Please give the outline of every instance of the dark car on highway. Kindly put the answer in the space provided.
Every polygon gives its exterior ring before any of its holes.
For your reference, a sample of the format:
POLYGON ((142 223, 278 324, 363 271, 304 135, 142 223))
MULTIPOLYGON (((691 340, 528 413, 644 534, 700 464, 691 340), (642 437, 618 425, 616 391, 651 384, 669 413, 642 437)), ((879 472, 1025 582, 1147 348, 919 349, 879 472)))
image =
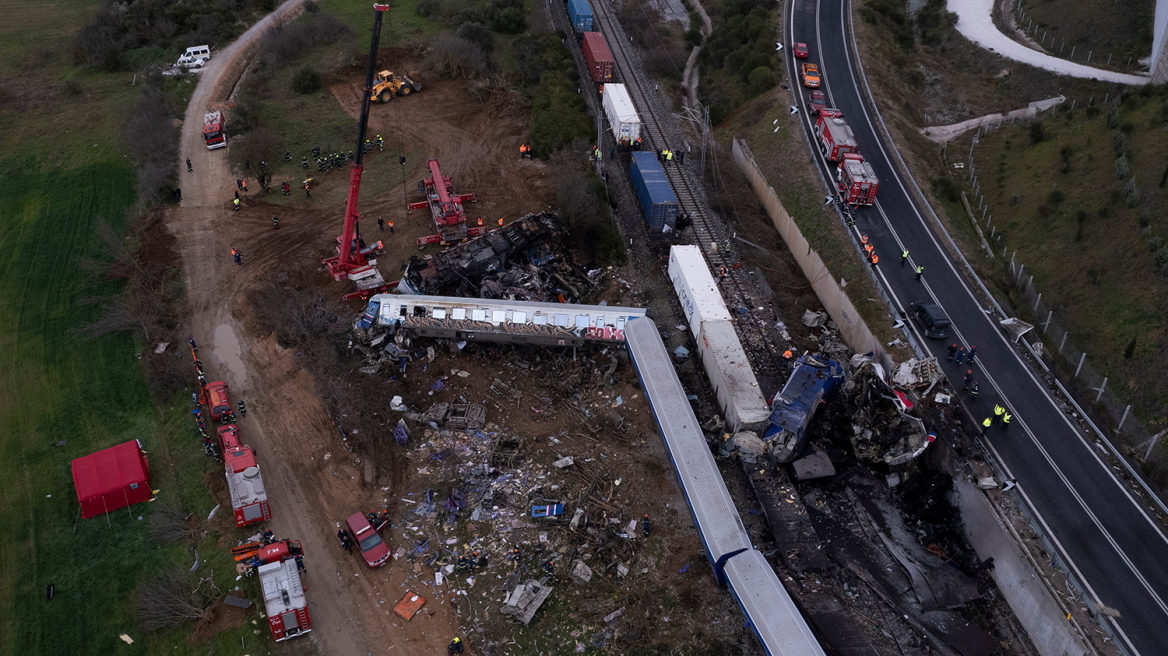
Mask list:
POLYGON ((916 320, 922 327, 927 337, 937 339, 943 339, 947 337, 951 322, 944 310, 937 304, 925 302, 914 302, 909 305, 916 320))
POLYGON ((818 116, 820 110, 826 108, 827 106, 826 98, 824 92, 819 90, 814 90, 809 93, 808 96, 809 109, 812 116, 818 116))

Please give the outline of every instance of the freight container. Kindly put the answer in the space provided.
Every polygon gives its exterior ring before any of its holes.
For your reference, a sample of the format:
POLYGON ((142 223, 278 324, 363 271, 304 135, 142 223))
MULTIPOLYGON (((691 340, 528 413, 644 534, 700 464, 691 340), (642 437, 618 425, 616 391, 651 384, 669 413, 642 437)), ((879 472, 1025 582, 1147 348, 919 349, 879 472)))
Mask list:
POLYGON ((664 231, 665 227, 672 229, 675 224, 678 211, 678 201, 654 152, 633 152, 630 164, 630 175, 634 188, 651 229, 659 232, 664 231))
POLYGON ((668 267, 668 274, 683 309, 687 322, 694 337, 699 338, 701 324, 705 321, 730 321, 731 317, 703 256, 699 247, 691 245, 672 246, 668 267))
POLYGON ((728 321, 704 321, 701 325, 700 335, 697 341, 704 368, 715 393, 729 432, 752 431, 760 433, 768 426, 770 413, 760 388, 733 324, 728 321))
POLYGON ((593 81, 602 84, 613 82, 614 61, 610 50, 602 34, 598 32, 588 32, 583 35, 582 50, 585 58, 593 81))
POLYGON ((580 34, 593 31, 593 14, 588 0, 567 0, 568 13, 575 33, 580 34))
POLYGON ((616 142, 622 146, 628 146, 636 143, 640 140, 641 120, 624 84, 605 84, 602 90, 602 102, 606 117, 610 124, 616 142))

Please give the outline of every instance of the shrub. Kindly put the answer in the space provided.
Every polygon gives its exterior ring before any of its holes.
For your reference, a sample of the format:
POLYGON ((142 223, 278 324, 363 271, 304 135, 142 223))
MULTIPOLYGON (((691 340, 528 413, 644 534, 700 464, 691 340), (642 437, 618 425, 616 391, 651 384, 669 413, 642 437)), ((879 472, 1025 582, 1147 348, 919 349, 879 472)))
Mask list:
POLYGON ((320 9, 318 3, 312 0, 307 0, 304 4, 304 9, 308 14, 315 15, 319 13, 320 9))
POLYGON ((773 70, 765 66, 760 66, 751 71, 747 78, 749 84, 754 93, 760 94, 774 86, 777 82, 777 78, 773 70))
POLYGON ((1056 189, 1050 192, 1047 199, 1050 204, 1056 206, 1060 204, 1064 201, 1066 197, 1064 192, 1060 190, 1056 189))
POLYGON ((136 102, 134 107, 126 114, 122 127, 122 140, 137 168, 137 181, 136 188, 139 200, 147 205, 159 205, 171 199, 174 186, 178 139, 173 121, 175 114, 172 98, 162 90, 162 76, 156 71, 145 77, 145 89, 136 102))
POLYGON ((1121 132, 1116 132, 1112 138, 1112 145, 1114 154, 1118 157, 1125 154, 1127 141, 1127 135, 1121 132))
POLYGON ((1106 121, 1108 129, 1114 129, 1119 127, 1119 112, 1117 106, 1112 106, 1108 112, 1106 121))
POLYGON ((61 90, 62 94, 68 97, 74 97, 81 96, 84 92, 84 87, 77 79, 69 79, 62 83, 61 90))
POLYGON ((1035 145, 1047 139, 1043 126, 1041 122, 1036 121, 1030 124, 1029 132, 1030 144, 1035 145))
POLYGON ((464 39, 478 46, 485 53, 489 56, 493 52, 494 38, 490 30, 482 24, 477 22, 466 22, 461 25, 456 32, 457 36, 464 39))
MULTIPOLYGON (((960 186, 954 179, 945 177, 947 178, 937 178, 932 181, 934 194, 944 200, 955 203, 960 201, 960 186)), ((1015 201, 1010 204, 1016 204, 1015 201)))
POLYGON ((299 69, 295 74, 292 81, 292 90, 297 93, 304 95, 317 92, 322 88, 322 78, 319 72, 306 65, 299 69))
POLYGON ((1115 161, 1115 171, 1116 179, 1125 179, 1130 173, 1130 166, 1126 156, 1120 155, 1115 161))
POLYGON ((484 70, 486 63, 486 54, 478 46, 459 36, 446 36, 436 40, 430 48, 426 58, 426 64, 435 74, 448 77, 467 77, 484 70))
POLYGON ((1142 200, 1142 194, 1138 187, 1137 182, 1133 176, 1125 185, 1124 190, 1124 200, 1126 205, 1130 208, 1136 207, 1142 200))

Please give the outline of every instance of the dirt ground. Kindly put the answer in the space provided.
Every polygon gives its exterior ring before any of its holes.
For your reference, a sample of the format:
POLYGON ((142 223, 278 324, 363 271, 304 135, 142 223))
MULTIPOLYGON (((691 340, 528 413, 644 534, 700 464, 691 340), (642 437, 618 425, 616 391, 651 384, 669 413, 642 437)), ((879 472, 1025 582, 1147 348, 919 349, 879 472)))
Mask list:
MULTIPOLYGON (((242 196, 243 210, 230 211, 237 173, 229 170, 225 150, 207 151, 201 139, 202 113, 230 92, 254 33, 216 57, 203 74, 184 121, 180 166, 184 202, 165 217, 182 257, 192 320, 190 331, 198 343, 210 377, 227 380, 235 398, 246 400, 251 411, 239 421, 243 438, 257 450, 274 516, 267 525, 279 536, 302 540, 306 553, 306 581, 314 629, 306 638, 285 643, 291 652, 439 654, 460 628, 446 596, 439 594, 408 624, 390 613, 409 582, 420 574, 409 564, 394 563, 374 571, 340 550, 335 537, 338 522, 354 511, 389 506, 395 518, 409 492, 428 485, 416 469, 387 472, 376 488, 362 487, 363 465, 344 445, 311 376, 267 333, 258 329, 247 303, 249 291, 267 283, 275 268, 316 268, 340 230, 348 176, 339 170, 317 177, 312 197, 278 208, 265 202, 254 185, 242 196), (230 249, 242 252, 243 266, 232 264, 230 249), (280 215, 280 230, 272 229, 271 216, 280 215), (183 159, 190 157, 194 172, 186 173, 183 159)), ((372 108, 370 131, 439 159, 460 193, 475 192, 479 202, 466 205, 472 221, 481 215, 490 226, 501 216, 507 221, 544 208, 554 195, 547 168, 539 161, 517 159, 527 117, 521 113, 495 113, 467 94, 465 81, 428 81, 424 93, 372 108)), ((402 260, 417 253, 415 238, 433 233, 433 223, 425 210, 405 216, 400 183, 378 197, 362 197, 366 239, 376 231, 376 216, 395 221, 395 231, 376 234, 387 243, 378 265, 387 280, 394 280, 402 260)), ((357 118, 359 73, 331 87, 341 106, 357 118)), ((672 489, 672 504, 681 503, 676 487, 665 483, 667 470, 641 464, 640 476, 654 476, 648 487, 672 489)), ((416 182, 426 174, 420 160, 405 173, 408 201, 417 201, 416 182)), ((323 270, 317 272, 326 294, 342 294, 353 290, 350 282, 331 282, 323 270)), ((493 421, 526 428, 524 421, 506 415, 493 421)), ((691 527, 687 552, 699 548, 691 527)), ((404 541, 399 532, 390 545, 404 541)))

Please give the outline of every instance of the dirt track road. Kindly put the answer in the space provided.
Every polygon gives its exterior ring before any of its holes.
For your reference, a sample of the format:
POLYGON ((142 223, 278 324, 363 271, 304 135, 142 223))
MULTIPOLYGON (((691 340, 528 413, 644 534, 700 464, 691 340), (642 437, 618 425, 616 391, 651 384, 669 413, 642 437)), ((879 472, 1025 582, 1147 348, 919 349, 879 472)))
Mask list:
MULTIPOLYGON (((314 629, 307 637, 286 643, 285 652, 359 655, 381 653, 440 654, 458 627, 449 605, 434 597, 409 625, 390 613, 393 606, 404 595, 406 578, 416 576, 410 565, 394 563, 372 572, 358 562, 359 555, 346 556, 336 543, 336 522, 354 511, 375 509, 396 490, 362 488, 360 466, 341 444, 309 376, 271 336, 250 336, 244 327, 246 292, 264 276, 258 265, 262 258, 248 258, 258 230, 231 209, 235 176, 228 168, 227 149, 207 150, 201 136, 202 116, 212 103, 226 100, 264 31, 299 12, 302 0, 289 0, 228 47, 215 55, 202 75, 185 114, 179 164, 184 202, 167 214, 167 227, 176 237, 183 260, 187 292, 192 314, 192 332, 210 377, 227 380, 234 398, 246 400, 251 412, 239 422, 244 439, 257 450, 274 517, 268 525, 279 536, 302 540, 306 553, 308 596, 314 629), (242 268, 231 263, 230 249, 240 245, 244 259, 242 268), (190 157, 194 172, 186 172, 185 159, 190 157)), ((258 587, 248 580, 248 596, 258 598, 258 587)), ((294 236, 286 228, 280 237, 294 236)))

